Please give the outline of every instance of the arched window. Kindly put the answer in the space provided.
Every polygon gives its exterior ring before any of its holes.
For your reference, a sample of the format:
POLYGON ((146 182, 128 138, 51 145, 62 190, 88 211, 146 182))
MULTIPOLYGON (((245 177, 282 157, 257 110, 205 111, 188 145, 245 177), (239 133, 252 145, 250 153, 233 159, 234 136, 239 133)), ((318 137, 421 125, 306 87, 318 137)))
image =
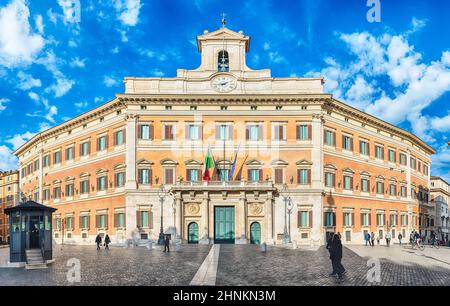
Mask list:
POLYGON ((221 72, 228 72, 229 70, 229 59, 228 52, 224 50, 223 50, 218 53, 218 71, 221 72))

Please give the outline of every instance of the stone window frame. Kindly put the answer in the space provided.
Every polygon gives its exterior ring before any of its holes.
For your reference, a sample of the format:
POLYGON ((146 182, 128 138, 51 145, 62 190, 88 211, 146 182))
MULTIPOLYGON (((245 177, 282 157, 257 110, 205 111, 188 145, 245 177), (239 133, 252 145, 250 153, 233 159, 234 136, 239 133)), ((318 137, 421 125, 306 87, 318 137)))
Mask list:
POLYGON ((136 211, 136 223, 137 227, 142 229, 147 230, 153 229, 154 226, 153 221, 154 221, 152 205, 138 205, 136 211), (147 227, 143 227, 142 224, 142 217, 141 213, 143 212, 147 212, 148 214, 148 225, 147 227))
POLYGON ((343 152, 354 152, 354 136, 352 133, 346 132, 342 131, 344 132, 341 132, 341 141, 342 139, 341 147, 343 152), (348 137, 350 140, 350 147, 349 149, 345 148, 345 137, 348 137))
POLYGON ((105 168, 101 168, 96 171, 96 189, 97 193, 100 192, 107 192, 107 191, 110 187, 111 183, 109 180, 109 176, 108 174, 109 170, 105 168), (100 184, 100 178, 102 178, 105 177, 106 179, 105 184, 105 188, 104 190, 100 190, 99 188, 100 184))
POLYGON ((313 163, 310 161, 305 159, 301 159, 296 162, 296 175, 297 179, 296 182, 297 186, 310 186, 312 181, 311 175, 312 173, 311 168, 312 170, 313 163), (308 174, 307 183, 305 184, 300 184, 301 177, 300 176, 301 171, 299 170, 307 170, 308 172, 307 176, 308 174))
POLYGON ((271 162, 272 172, 272 176, 273 180, 272 180, 274 184, 285 184, 286 182, 286 169, 289 163, 284 160, 280 159, 275 159, 271 162), (280 183, 276 183, 276 170, 278 169, 282 171, 282 182, 280 183))
POLYGON ((145 158, 141 158, 136 164, 137 182, 139 186, 149 186, 153 185, 153 168, 154 162, 146 159, 145 158), (140 170, 149 170, 149 180, 148 184, 141 183, 140 180, 141 182, 140 170))
POLYGON ((342 170, 342 190, 349 191, 353 192, 355 189, 354 179, 356 172, 352 169, 347 167, 342 170), (350 177, 350 189, 345 188, 345 177, 350 177))
POLYGON ((336 208, 334 207, 324 207, 323 214, 324 219, 323 223, 325 228, 335 228, 336 226, 336 208), (333 225, 326 225, 326 213, 332 213, 332 217, 333 225))
POLYGON ((56 166, 61 165, 62 161, 62 149, 60 148, 58 149, 56 149, 52 151, 53 161, 53 165, 56 166), (56 153, 59 153, 59 162, 56 162, 56 153))
POLYGON ((51 165, 51 155, 53 155, 49 152, 47 152, 43 154, 42 161, 42 168, 45 169, 50 167, 51 165), (46 164, 44 163, 46 156, 48 159, 48 165, 44 165, 46 164))
POLYGON ((377 177, 376 175, 375 182, 376 182, 375 185, 375 193, 379 195, 383 195, 384 197, 385 192, 384 187, 385 189, 385 179, 382 175, 378 175, 377 177), (382 193, 379 193, 378 190, 378 183, 382 183, 382 193))
POLYGON ((234 130, 234 122, 232 121, 216 121, 215 124, 215 141, 232 141, 234 138, 234 134, 233 136, 234 130), (228 130, 229 138, 224 140, 220 138, 220 127, 223 126, 227 126, 228 130))
POLYGON ((361 208, 360 211, 360 222, 361 228, 370 228, 372 223, 371 220, 372 212, 370 208, 361 208), (368 224, 363 224, 363 219, 364 221, 363 215, 368 215, 368 224))
POLYGON ((362 137, 359 137, 359 154, 360 156, 369 157, 370 155, 370 140, 362 137), (366 143, 367 145, 367 154, 363 154, 362 151, 362 142, 366 143))
POLYGON ((203 141, 203 122, 201 121, 185 121, 185 130, 184 128, 185 136, 185 141, 194 143, 203 141), (190 130, 190 126, 194 126, 198 127, 198 139, 191 139, 190 130))
POLYGON ((202 170, 203 162, 200 161, 195 159, 190 159, 183 162, 185 163, 186 173, 186 178, 185 176, 186 181, 191 181, 188 174, 190 170, 197 170, 198 172, 198 180, 196 181, 201 181, 202 179, 202 170))
POLYGON ((295 139, 297 143, 311 142, 312 140, 312 133, 313 135, 312 126, 312 122, 310 121, 296 121, 295 124, 295 139), (307 137, 306 139, 302 139, 300 138, 301 126, 306 126, 307 130, 307 137))
POLYGON ((49 201, 51 199, 51 195, 50 191, 51 185, 47 183, 45 183, 43 184, 42 199, 44 201, 49 201), (46 190, 48 194, 48 196, 46 199, 45 196, 46 190))
POLYGON ((125 125, 123 126, 117 127, 113 129, 113 146, 116 147, 120 147, 125 145, 126 143, 126 127, 125 125), (117 143, 117 136, 118 132, 122 132, 122 143, 120 144, 117 143))
POLYGON ((287 131, 288 121, 279 121, 275 120, 270 122, 271 134, 271 138, 269 139, 273 142, 276 142, 283 143, 287 141, 287 131), (275 129, 279 127, 281 127, 283 136, 281 139, 275 139, 275 134, 276 136, 275 129))
POLYGON ((249 143, 254 143, 263 142, 264 140, 264 130, 265 122, 263 121, 246 121, 245 124, 245 141, 249 143), (258 130, 258 136, 256 140, 254 139, 250 139, 251 134, 250 131, 250 127, 252 126, 256 126, 258 130))
MULTIPOLYGON (((264 181, 263 173, 263 169, 264 163, 261 161, 257 159, 251 159, 245 163, 247 170, 247 181, 250 182, 257 182, 257 181, 250 180, 250 171, 253 170, 258 170, 259 172, 259 182, 264 181)), ((230 164, 230 169, 231 167, 231 162, 230 164)))
POLYGON ((297 227, 300 231, 307 230, 311 230, 313 227, 313 212, 312 207, 306 206, 298 206, 297 211, 297 227), (301 223, 301 217, 302 213, 307 213, 308 215, 307 222, 309 223, 305 226, 302 226, 301 223))
POLYGON ((170 158, 166 158, 160 161, 160 163, 163 171, 163 184, 168 185, 175 185, 177 181, 177 173, 176 169, 178 164, 178 162, 170 158), (166 174, 166 170, 168 169, 172 169, 173 173, 173 179, 172 183, 167 183, 166 174))
POLYGON ((330 147, 335 148, 336 146, 336 129, 334 128, 328 127, 324 127, 324 145, 330 147), (329 145, 326 140, 326 131, 328 131, 332 132, 332 140, 333 144, 329 145))
POLYGON ((90 138, 86 138, 80 141, 80 145, 79 152, 80 158, 84 158, 88 157, 91 153, 91 138, 89 137, 90 138), (86 142, 87 144, 87 154, 84 154, 83 156, 83 146, 86 142))
POLYGON ((65 213, 64 217, 65 223, 65 229, 67 232, 71 232, 75 230, 75 214, 72 210, 72 212, 69 212, 65 213), (71 218, 72 223, 70 229, 68 226, 68 218, 71 218))
POLYGON ((398 196, 397 179, 395 177, 391 177, 389 180, 389 188, 388 192, 389 196, 393 197, 397 197, 398 196), (391 194, 391 188, 392 184, 394 187, 394 194, 391 194))
POLYGON ((64 150, 65 154, 64 158, 65 158, 66 163, 69 162, 73 162, 75 159, 76 158, 75 153, 75 143, 71 143, 73 144, 66 145, 64 150), (72 158, 70 159, 68 159, 68 150, 71 149, 72 149, 72 158))
POLYGON ((371 184, 371 174, 369 172, 365 171, 361 171, 360 174, 360 188, 359 188, 361 193, 366 193, 368 194, 372 191, 370 190, 371 184), (363 191, 363 185, 362 181, 364 180, 367 180, 368 182, 368 186, 367 191, 363 191))
POLYGON ((392 163, 396 163, 397 161, 397 156, 398 150, 396 148, 389 146, 387 148, 387 158, 388 162, 392 163), (394 153, 394 160, 390 160, 390 152, 393 151, 394 153))
POLYGON ((338 170, 338 168, 333 164, 326 164, 324 167, 324 184, 325 188, 331 188, 332 191, 336 186, 336 174, 338 170), (328 186, 326 185, 327 181, 326 177, 327 175, 328 174, 332 174, 333 181, 332 186, 328 186))
POLYGON ((400 150, 399 153, 399 164, 402 166, 406 167, 408 163, 408 156, 406 152, 400 150), (404 161, 406 162, 402 163, 402 156, 404 156, 404 161))
POLYGON ((162 129, 161 130, 161 139, 163 143, 167 143, 167 142, 171 143, 177 141, 177 137, 178 123, 177 121, 162 121, 161 124, 162 129), (173 127, 172 129, 173 139, 167 139, 167 138, 165 134, 165 127, 168 125, 174 126, 173 127))
POLYGON ((150 142, 154 140, 154 133, 155 131, 154 126, 155 128, 154 121, 152 120, 142 120, 144 121, 140 121, 136 124, 137 128, 137 134, 136 132, 137 140, 140 142, 150 142), (149 138, 147 139, 142 138, 142 131, 141 126, 149 126, 149 138))
POLYGON ((53 200, 60 200, 62 196, 62 191, 61 189, 62 181, 57 179, 52 182, 53 190, 53 200), (56 194, 56 188, 59 188, 59 196, 57 199, 56 194))
POLYGON ((114 208, 113 217, 113 227, 117 230, 122 230, 126 228, 126 209, 125 207, 121 207, 119 208, 114 208), (119 226, 118 222, 119 222, 118 216, 119 214, 123 214, 124 218, 123 220, 124 222, 123 226, 119 226), (117 218, 116 216, 117 214, 117 218))
POLYGON ((73 198, 75 194, 75 177, 67 176, 66 178, 65 176, 64 183, 65 181, 64 195, 67 199, 67 197, 71 197, 73 198), (67 187, 68 185, 72 185, 72 194, 73 195, 69 196, 67 191, 68 191, 67 187))
POLYGON ((375 160, 382 161, 386 160, 385 159, 385 145, 381 143, 377 142, 374 145, 374 156, 375 160), (377 154, 377 148, 380 147, 381 149, 381 157, 378 157, 377 154))
POLYGON ((126 176, 126 164, 124 163, 120 163, 122 164, 117 164, 113 167, 114 177, 114 182, 113 187, 116 188, 122 188, 125 186, 126 176), (117 174, 120 174, 118 173, 122 173, 124 174, 123 185, 119 186, 117 186, 117 174))
POLYGON ((376 227, 379 228, 384 228, 385 225, 386 227, 386 214, 385 210, 377 210, 376 213, 376 227), (382 222, 383 220, 382 224, 379 224, 378 216, 381 215, 382 217, 382 222))
POLYGON ((407 198, 407 182, 403 180, 404 181, 400 181, 400 197, 405 198, 407 198), (403 197, 402 193, 402 189, 403 187, 405 191, 405 195, 403 197))
POLYGON ((109 131, 105 131, 98 133, 96 136, 96 151, 97 153, 102 152, 107 152, 109 147, 109 131), (100 149, 100 139, 102 138, 105 137, 105 147, 104 149, 100 149))
POLYGON ((342 210, 342 227, 345 229, 351 229, 355 227, 355 208, 345 207, 342 210), (347 224, 346 226, 345 221, 345 214, 350 214, 350 220, 349 218, 350 223, 349 225, 347 224))
POLYGON ((81 210, 79 214, 79 229, 81 232, 85 232, 89 231, 90 227, 90 210, 81 210), (82 221, 84 217, 87 217, 87 228, 84 227, 82 221))
POLYGON ((81 195, 88 195, 92 190, 93 189, 90 184, 90 178, 91 174, 86 172, 84 172, 79 175, 80 184, 79 189, 80 196, 81 195), (87 181, 87 192, 85 193, 82 192, 82 183, 84 182, 87 181))
POLYGON ((95 227, 97 231, 101 231, 108 230, 109 226, 109 210, 107 209, 99 209, 95 211, 95 219, 96 217, 95 227), (106 216, 105 219, 106 223, 104 227, 100 227, 100 216, 106 216))

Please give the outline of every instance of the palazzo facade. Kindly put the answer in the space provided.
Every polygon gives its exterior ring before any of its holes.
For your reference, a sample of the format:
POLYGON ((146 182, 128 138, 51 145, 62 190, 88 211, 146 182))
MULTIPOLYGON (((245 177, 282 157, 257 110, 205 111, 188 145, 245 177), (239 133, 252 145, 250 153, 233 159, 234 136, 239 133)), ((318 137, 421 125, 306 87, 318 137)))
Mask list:
POLYGON ((299 244, 322 245, 327 232, 340 232, 345 243, 361 243, 365 230, 383 235, 387 231, 408 235, 414 229, 418 229, 421 205, 428 203, 430 157, 435 151, 415 135, 338 101, 323 91, 324 78, 272 77, 270 69, 252 70, 246 66, 246 56, 250 46, 250 37, 224 27, 212 32, 206 31, 196 38, 202 64, 195 70, 178 69, 175 77, 125 77, 125 92, 105 104, 36 135, 14 152, 20 160, 20 189, 27 195, 37 201, 58 209, 55 214, 54 237, 60 243, 92 243, 96 235, 108 233, 113 242, 124 242, 127 238, 158 240, 162 220, 164 232, 172 234, 172 239, 195 243, 281 243, 290 241, 299 244), (210 147, 216 166, 212 180, 202 181, 205 156, 210 147))

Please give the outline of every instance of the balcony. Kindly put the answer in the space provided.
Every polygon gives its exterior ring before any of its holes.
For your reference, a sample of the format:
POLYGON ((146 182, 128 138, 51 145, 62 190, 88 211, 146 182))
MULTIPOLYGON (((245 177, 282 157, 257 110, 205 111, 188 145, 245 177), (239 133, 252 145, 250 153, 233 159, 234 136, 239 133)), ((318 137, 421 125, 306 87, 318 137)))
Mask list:
POLYGON ((268 180, 266 181, 203 181, 180 181, 176 182, 171 189, 175 191, 176 190, 182 191, 191 190, 212 190, 210 191, 227 190, 233 191, 242 190, 266 190, 264 191, 270 190, 274 191, 278 189, 274 185, 273 181, 268 180))

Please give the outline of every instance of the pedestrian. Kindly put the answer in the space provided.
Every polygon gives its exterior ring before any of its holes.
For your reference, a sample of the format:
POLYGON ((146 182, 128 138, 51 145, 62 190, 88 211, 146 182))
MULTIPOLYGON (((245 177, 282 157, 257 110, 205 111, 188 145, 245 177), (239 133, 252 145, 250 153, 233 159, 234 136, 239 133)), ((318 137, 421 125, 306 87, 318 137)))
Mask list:
POLYGON ((338 275, 338 279, 341 280, 343 279, 343 273, 345 273, 345 269, 342 264, 341 262, 342 258, 342 245, 341 240, 337 234, 333 236, 333 238, 330 250, 330 258, 332 263, 333 271, 330 275, 333 276, 338 275))
POLYGON ((364 234, 365 244, 365 246, 368 246, 368 243, 370 246, 370 235, 368 232, 364 234))
POLYGON ((388 248, 390 245, 391 235, 389 231, 387 231, 385 235, 385 238, 387 246, 388 248))
POLYGON ((171 252, 170 251, 169 245, 170 241, 169 235, 165 235, 164 242, 164 251, 165 253, 167 248, 167 252, 171 252))
POLYGON ((95 240, 95 241, 97 245, 97 250, 100 250, 100 246, 102 242, 102 238, 101 238, 100 234, 98 234, 95 240))
POLYGON ((447 233, 445 238, 446 242, 447 245, 450 246, 450 243, 448 237, 448 233, 447 233))
POLYGON ((337 234, 339 237, 339 239, 341 239, 341 235, 339 231, 337 234))
POLYGON ((108 234, 106 234, 105 238, 104 242, 105 240, 105 249, 109 249, 109 245, 111 242, 110 238, 109 238, 108 234))
POLYGON ((330 251, 331 245, 333 239, 334 233, 329 233, 328 238, 327 236, 327 240, 326 249, 330 251))
POLYGON ((399 244, 402 245, 402 239, 403 237, 401 233, 400 232, 398 236, 399 244))
POLYGON ((374 232, 371 232, 371 246, 374 246, 375 236, 374 232))

